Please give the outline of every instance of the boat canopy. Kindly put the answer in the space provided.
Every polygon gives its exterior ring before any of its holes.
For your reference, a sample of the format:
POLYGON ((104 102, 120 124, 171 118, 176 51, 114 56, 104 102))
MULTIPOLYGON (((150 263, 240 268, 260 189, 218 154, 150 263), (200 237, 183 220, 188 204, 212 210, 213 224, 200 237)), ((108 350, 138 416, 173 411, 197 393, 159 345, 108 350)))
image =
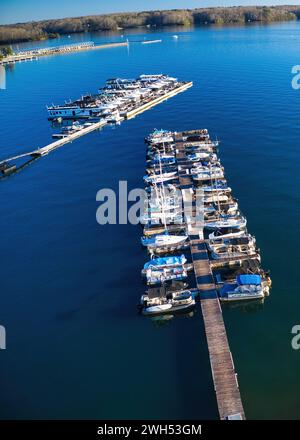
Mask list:
POLYGON ((168 133, 168 130, 162 129, 154 129, 153 133, 152 134, 152 135, 156 135, 168 133))
POLYGON ((170 155, 171 156, 163 157, 155 157, 152 161, 152 163, 157 164, 166 162, 170 162, 175 163, 175 159, 174 157, 170 155))
POLYGON ((183 255, 179 256, 164 257, 153 259, 148 262, 144 264, 144 269, 148 269, 152 267, 155 267, 169 265, 181 265, 185 263, 187 258, 183 255))
POLYGON ((237 284, 231 284, 227 283, 229 284, 224 284, 221 289, 220 291, 221 297, 227 296, 228 292, 233 292, 237 286, 237 284))
POLYGON ((260 275, 250 274, 242 274, 237 276, 237 283, 240 285, 260 285, 261 283, 261 277, 260 275))

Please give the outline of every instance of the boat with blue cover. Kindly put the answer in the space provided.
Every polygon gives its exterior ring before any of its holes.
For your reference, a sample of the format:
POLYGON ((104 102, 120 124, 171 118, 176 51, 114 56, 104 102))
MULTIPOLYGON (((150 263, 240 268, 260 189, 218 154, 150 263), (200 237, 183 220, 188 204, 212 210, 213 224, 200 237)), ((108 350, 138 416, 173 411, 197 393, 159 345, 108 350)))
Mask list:
POLYGON ((184 265, 187 261, 187 259, 183 253, 181 256, 171 256, 155 258, 149 261, 144 264, 144 270, 146 270, 152 268, 162 268, 169 267, 180 266, 184 265))
POLYGON ((245 217, 241 216, 220 216, 220 218, 216 220, 207 222, 205 222, 205 228, 211 230, 216 230, 232 228, 233 229, 242 229, 246 227, 247 221, 245 217))
POLYGON ((256 274, 241 274, 236 277, 236 283, 232 284, 227 283, 222 286, 220 290, 220 301, 236 301, 256 299, 262 299, 268 294, 269 288, 268 286, 263 286, 261 276, 256 274))

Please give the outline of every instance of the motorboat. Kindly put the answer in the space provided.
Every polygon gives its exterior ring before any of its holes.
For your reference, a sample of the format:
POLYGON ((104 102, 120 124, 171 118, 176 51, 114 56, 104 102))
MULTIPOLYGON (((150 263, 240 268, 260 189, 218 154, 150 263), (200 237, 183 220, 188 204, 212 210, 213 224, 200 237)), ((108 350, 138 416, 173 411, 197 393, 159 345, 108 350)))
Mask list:
POLYGON ((193 174, 192 175, 193 180, 198 181, 203 181, 213 179, 219 179, 224 177, 224 174, 222 170, 217 170, 213 171, 197 171, 193 174))
POLYGON ((147 138, 146 139, 149 143, 157 145, 159 144, 172 143, 174 140, 173 135, 174 134, 169 132, 155 131, 154 133, 147 138))
POLYGON ((195 300, 192 292, 188 290, 182 291, 171 291, 166 293, 164 292, 159 296, 154 296, 149 293, 142 295, 141 301, 140 305, 142 310, 142 314, 146 316, 152 316, 156 315, 167 314, 184 311, 191 309, 195 307, 195 300))
POLYGON ((209 193, 214 192, 231 192, 231 188, 229 187, 225 181, 221 180, 217 180, 217 181, 210 185, 206 185, 201 187, 201 189, 205 192, 209 193))
POLYGON ((174 235, 167 233, 163 233, 165 234, 159 234, 152 237, 142 237, 141 240, 143 246, 150 247, 172 246, 174 246, 183 243, 188 239, 188 235, 174 235))
POLYGON ((144 270, 155 268, 160 269, 168 267, 175 267, 182 266, 188 261, 183 253, 181 256, 172 256, 156 258, 152 259, 144 264, 144 270))
POLYGON ((144 176, 144 178, 143 178, 146 183, 161 183, 176 179, 178 177, 177 175, 177 171, 172 172, 164 173, 163 173, 155 175, 155 174, 148 176, 144 176))
POLYGON ((179 244, 183 244, 188 238, 188 236, 184 235, 174 235, 167 233, 156 235, 152 237, 142 237, 141 240, 142 245, 148 247, 163 247, 174 246, 179 244))

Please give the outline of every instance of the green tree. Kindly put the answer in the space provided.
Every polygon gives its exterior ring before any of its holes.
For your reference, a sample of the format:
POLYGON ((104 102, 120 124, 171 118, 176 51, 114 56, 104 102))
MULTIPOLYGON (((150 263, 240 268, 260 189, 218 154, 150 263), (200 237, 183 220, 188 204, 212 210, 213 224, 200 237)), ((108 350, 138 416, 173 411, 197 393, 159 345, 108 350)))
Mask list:
POLYGON ((13 55, 14 52, 13 51, 11 47, 9 46, 10 47, 5 47, 2 49, 2 53, 4 56, 8 56, 13 55))

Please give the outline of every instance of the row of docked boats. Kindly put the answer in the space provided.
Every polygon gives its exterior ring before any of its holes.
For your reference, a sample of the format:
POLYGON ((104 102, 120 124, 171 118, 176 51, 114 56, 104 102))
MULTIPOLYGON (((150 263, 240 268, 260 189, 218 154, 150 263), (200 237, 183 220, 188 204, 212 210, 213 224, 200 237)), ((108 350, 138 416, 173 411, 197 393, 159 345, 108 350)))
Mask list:
POLYGON ((261 299, 268 295, 271 282, 269 274, 261 268, 260 252, 256 245, 256 239, 246 231, 247 221, 241 212, 236 198, 234 197, 225 177, 224 169, 217 154, 218 141, 211 141, 208 131, 204 129, 181 134, 183 143, 183 156, 177 157, 176 133, 163 130, 156 130, 147 137, 146 174, 144 178, 148 198, 145 202, 145 209, 140 219, 145 231, 140 241, 152 259, 143 266, 142 274, 148 286, 155 286, 151 293, 142 296, 141 305, 144 314, 152 314, 171 313, 175 310, 183 309, 195 306, 195 294, 185 288, 184 293, 186 301, 179 306, 172 292, 173 297, 168 296, 168 285, 174 282, 185 282, 190 278, 188 273, 194 269, 191 260, 189 243, 191 235, 202 238, 207 250, 216 287, 221 301, 235 301, 261 299), (191 184, 186 189, 190 196, 187 208, 185 204, 180 176, 191 184), (193 226, 192 233, 189 229, 194 222, 194 218, 198 219, 197 227, 193 226))

